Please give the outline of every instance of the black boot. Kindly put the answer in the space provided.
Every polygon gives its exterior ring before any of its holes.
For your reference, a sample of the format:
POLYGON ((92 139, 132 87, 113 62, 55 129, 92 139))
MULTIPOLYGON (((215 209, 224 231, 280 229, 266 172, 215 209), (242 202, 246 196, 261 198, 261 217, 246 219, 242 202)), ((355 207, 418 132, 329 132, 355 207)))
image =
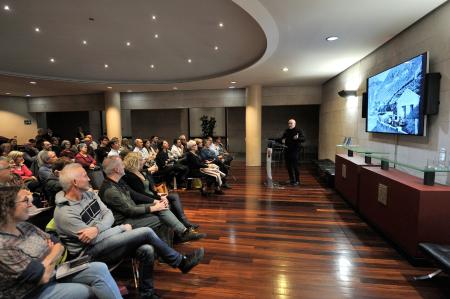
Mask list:
POLYGON ((191 269, 200 263, 204 256, 204 248, 199 248, 201 249, 197 249, 192 253, 183 257, 181 262, 179 266, 178 267, 181 271, 184 274, 188 273, 191 269))

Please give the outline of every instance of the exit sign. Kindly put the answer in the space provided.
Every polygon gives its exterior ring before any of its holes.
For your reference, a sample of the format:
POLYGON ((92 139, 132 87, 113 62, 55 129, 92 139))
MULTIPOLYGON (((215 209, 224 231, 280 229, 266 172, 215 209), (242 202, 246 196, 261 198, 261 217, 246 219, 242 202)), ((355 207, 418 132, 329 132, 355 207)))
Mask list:
POLYGON ((32 123, 32 121, 28 119, 26 119, 25 121, 24 119, 24 124, 27 125, 31 125, 32 123))

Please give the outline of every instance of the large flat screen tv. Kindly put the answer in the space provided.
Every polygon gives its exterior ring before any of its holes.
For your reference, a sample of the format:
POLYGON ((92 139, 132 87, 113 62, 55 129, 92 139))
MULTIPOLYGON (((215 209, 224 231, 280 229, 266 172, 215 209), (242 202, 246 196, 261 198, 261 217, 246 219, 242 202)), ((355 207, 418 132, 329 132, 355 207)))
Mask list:
POLYGON ((428 70, 428 53, 423 53, 404 62, 388 69, 367 79, 367 87, 368 99, 366 125, 366 132, 422 136, 425 135, 426 121, 426 117, 424 113, 425 76, 428 70))

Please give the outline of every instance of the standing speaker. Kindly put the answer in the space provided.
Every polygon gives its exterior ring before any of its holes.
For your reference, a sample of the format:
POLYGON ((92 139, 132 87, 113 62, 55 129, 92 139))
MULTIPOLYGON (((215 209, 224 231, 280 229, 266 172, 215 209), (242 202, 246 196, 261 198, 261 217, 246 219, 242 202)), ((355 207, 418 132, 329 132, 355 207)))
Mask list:
POLYGON ((363 92, 362 97, 362 108, 361 117, 363 118, 367 118, 368 106, 368 96, 367 92, 363 92))
POLYGON ((424 114, 429 115, 437 114, 439 111, 439 106, 440 102, 439 99, 440 89, 440 85, 441 73, 428 73, 425 77, 425 101, 424 114))

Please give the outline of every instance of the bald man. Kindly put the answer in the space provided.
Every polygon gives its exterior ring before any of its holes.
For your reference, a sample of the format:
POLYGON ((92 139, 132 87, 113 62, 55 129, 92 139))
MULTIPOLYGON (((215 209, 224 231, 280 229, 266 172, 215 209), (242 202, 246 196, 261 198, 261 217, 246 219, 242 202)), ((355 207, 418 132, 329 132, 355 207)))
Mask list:
POLYGON ((298 166, 298 158, 300 150, 301 144, 305 139, 303 132, 301 129, 296 128, 296 122, 293 118, 288 121, 288 127, 281 138, 282 142, 287 146, 285 153, 285 159, 291 185, 296 186, 300 185, 300 182, 298 166))

